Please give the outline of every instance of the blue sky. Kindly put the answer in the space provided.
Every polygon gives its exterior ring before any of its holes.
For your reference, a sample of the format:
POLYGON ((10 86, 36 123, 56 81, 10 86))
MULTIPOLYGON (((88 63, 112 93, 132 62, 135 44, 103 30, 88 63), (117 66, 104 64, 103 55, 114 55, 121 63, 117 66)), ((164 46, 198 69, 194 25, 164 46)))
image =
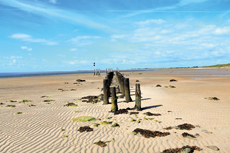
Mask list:
POLYGON ((200 66, 225 63, 229 63, 230 55, 230 0, 126 0, 0 0, 0 72, 25 72, 48 71, 60 71, 89 70, 93 69, 93 62, 96 62, 96 67, 101 69, 110 68, 116 69, 117 67, 121 69, 134 68, 154 68, 177 67, 200 66))

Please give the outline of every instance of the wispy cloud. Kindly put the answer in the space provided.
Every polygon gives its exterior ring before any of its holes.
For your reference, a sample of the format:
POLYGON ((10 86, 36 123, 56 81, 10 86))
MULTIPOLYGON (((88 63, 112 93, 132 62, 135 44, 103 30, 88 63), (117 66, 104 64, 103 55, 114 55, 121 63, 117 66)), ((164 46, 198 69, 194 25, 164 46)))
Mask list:
POLYGON ((32 51, 32 48, 28 48, 27 46, 21 46, 21 49, 25 50, 32 51))
POLYGON ((71 48, 70 51, 76 51, 78 49, 74 48, 71 48))
POLYGON ((166 11, 178 8, 184 6, 194 3, 202 3, 206 1, 209 1, 207 0, 179 0, 181 1, 176 4, 170 6, 160 7, 148 10, 139 10, 124 16, 122 17, 129 17, 141 14, 155 12, 159 12, 166 11))
POLYGON ((230 26, 226 26, 228 27, 218 28, 214 31, 214 34, 222 35, 223 34, 229 34, 230 32, 230 26))
MULTIPOLYGON (((0 3, 1 4, 19 9, 30 13, 33 14, 39 15, 48 18, 50 18, 50 16, 55 17, 62 19, 66 19, 72 22, 84 25, 85 26, 90 27, 96 29, 100 29, 106 31, 108 30, 113 31, 115 30, 103 24, 95 22, 91 20, 87 17, 82 14, 76 13, 70 12, 72 11, 57 9, 57 8, 53 6, 46 5, 43 3, 39 3, 37 0, 36 3, 35 3, 31 1, 27 3, 20 2, 17 0, 1 0, 0 3)), ((54 3, 54 0, 52 0, 49 2, 53 1, 54 3)))
POLYGON ((35 43, 42 43, 48 45, 57 45, 58 43, 56 42, 44 39, 39 39, 41 38, 36 39, 38 38, 34 38, 31 36, 26 34, 20 33, 15 33, 17 34, 13 34, 9 37, 15 39, 17 39, 23 41, 35 43))
POLYGON ((73 43, 74 44, 78 45, 79 46, 91 45, 93 43, 92 39, 99 39, 102 37, 98 36, 78 36, 76 37, 69 40, 69 41, 73 43))
POLYGON ((58 2, 55 0, 49 0, 50 3, 55 4, 58 2))
POLYGON ((159 19, 151 19, 149 20, 137 22, 135 23, 142 26, 145 26, 153 23, 154 24, 161 24, 167 22, 165 20, 159 19))

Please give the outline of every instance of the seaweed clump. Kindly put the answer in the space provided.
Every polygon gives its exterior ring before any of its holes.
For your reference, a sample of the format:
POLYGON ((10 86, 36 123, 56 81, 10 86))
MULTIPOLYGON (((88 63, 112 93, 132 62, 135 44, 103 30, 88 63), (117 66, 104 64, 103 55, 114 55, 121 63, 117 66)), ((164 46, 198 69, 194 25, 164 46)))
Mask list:
POLYGON ((161 114, 156 114, 149 112, 144 113, 145 115, 150 116, 161 116, 161 114))
POLYGON ((168 149, 165 150, 161 153, 178 153, 186 151, 188 153, 192 153, 195 151, 193 150, 199 151, 203 150, 202 149, 196 146, 192 146, 186 145, 188 146, 183 146, 182 148, 178 148, 168 149))
POLYGON ((82 99, 82 102, 92 103, 96 103, 100 102, 103 98, 103 95, 102 94, 98 96, 88 96, 80 98, 82 99))
POLYGON ((139 112, 130 112, 130 115, 135 114, 139 114, 139 112))
POLYGON ((81 133, 87 131, 85 132, 89 132, 93 131, 93 128, 91 128, 88 126, 83 126, 85 127, 80 127, 78 131, 81 132, 81 133))
POLYGON ((185 132, 183 133, 182 134, 183 137, 196 138, 195 136, 185 132))
POLYGON ((62 106, 73 107, 77 107, 78 105, 74 103, 69 103, 69 102, 66 104, 62 106))
POLYGON ((146 138, 153 137, 153 138, 158 137, 160 137, 170 135, 170 133, 168 132, 152 131, 138 128, 136 128, 133 132, 135 135, 140 133, 140 134, 146 138))
POLYGON ((128 110, 126 109, 119 109, 118 111, 114 111, 114 115, 123 114, 128 114, 128 110))
POLYGON ((189 124, 185 123, 174 127, 169 127, 163 129, 169 130, 173 129, 174 128, 174 129, 185 130, 193 130, 191 129, 195 128, 195 126, 191 124, 189 124))

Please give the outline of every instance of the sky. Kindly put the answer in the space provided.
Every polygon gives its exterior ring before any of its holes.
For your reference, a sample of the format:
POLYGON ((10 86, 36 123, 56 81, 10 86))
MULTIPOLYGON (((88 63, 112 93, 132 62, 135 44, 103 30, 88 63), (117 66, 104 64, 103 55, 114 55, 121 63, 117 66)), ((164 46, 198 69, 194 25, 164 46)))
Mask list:
POLYGON ((30 72, 53 71, 64 71, 87 70, 113 68, 111 69, 154 68, 204 66, 218 64, 225 64, 229 63, 230 55, 230 0, 125 0, 0 0, 0 72, 30 72), (92 65, 95 61, 95 67, 92 65))

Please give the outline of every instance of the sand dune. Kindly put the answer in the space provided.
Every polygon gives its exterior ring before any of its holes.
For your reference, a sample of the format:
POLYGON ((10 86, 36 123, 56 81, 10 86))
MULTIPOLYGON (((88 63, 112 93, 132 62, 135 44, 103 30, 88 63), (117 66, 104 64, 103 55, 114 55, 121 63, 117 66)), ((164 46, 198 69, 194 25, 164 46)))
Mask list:
MULTIPOLYGON (((216 152, 227 153, 230 149, 230 122, 229 118, 230 114, 230 97, 229 93, 230 85, 229 76, 214 76, 194 78, 193 76, 176 76, 172 73, 179 74, 186 74, 190 73, 199 75, 200 70, 175 69, 164 69, 166 70, 139 72, 129 72, 125 73, 126 77, 130 78, 131 94, 134 94, 136 80, 140 80, 142 95, 142 106, 143 110, 137 115, 121 114, 117 115, 107 112, 111 110, 111 105, 102 105, 102 102, 93 104, 82 102, 75 99, 90 95, 97 95, 101 94, 102 82, 104 75, 100 77, 89 74, 79 74, 56 76, 51 76, 20 78, 10 78, 0 79, 0 102, 4 103, 0 108, 0 152, 30 153, 39 152, 110 152, 151 153, 149 152, 159 153, 166 149, 182 147, 187 145, 201 147, 203 151, 195 151, 193 152, 208 153, 216 152), (146 138, 138 135, 134 135, 132 131, 137 128, 147 129, 153 131, 170 132, 170 135, 164 137, 146 138), (188 123, 197 126, 191 130, 163 129, 170 126, 176 126, 184 123, 188 123), (72 119, 80 116, 91 116, 99 120, 87 122, 73 122, 72 119), (111 127, 111 124, 93 127, 91 123, 99 123, 103 121, 117 122, 121 127, 111 127), (77 130, 83 126, 89 126, 94 130, 91 132, 85 132, 81 133, 77 130), (200 134, 196 139, 184 138, 181 134, 185 132, 193 135, 200 134), (106 147, 101 147, 92 143, 99 141, 110 141, 106 147), (76 103, 79 107, 66 107, 62 106, 68 102, 76 103), (143 114, 146 112, 158 113, 162 116, 147 116, 143 114), (204 99, 207 97, 219 97, 219 101, 204 99), (216 146, 221 150, 215 151, 205 146, 216 146), (75 84, 77 79, 85 79, 86 81, 79 84, 75 84), (24 99, 32 100, 32 102, 19 103, 24 99), (177 82, 169 82, 170 78, 178 80, 177 82), (164 88, 170 85, 177 87, 175 88, 164 88), (13 108, 6 107, 8 105, 17 105, 13 108), (46 104, 45 100, 55 100, 46 104), (158 83, 163 87, 155 87, 158 83), (131 123, 132 118, 138 120, 131 123), (9 100, 14 100, 18 102, 9 102, 9 100), (14 114, 17 112, 22 112, 22 114, 14 114), (41 96, 49 96, 42 99, 41 96), (37 105, 29 107, 30 104, 37 105), (146 120, 144 118, 155 118, 146 120), (71 91, 71 89, 76 89, 76 91, 71 91), (142 119, 139 124, 138 119, 142 119), (59 88, 65 91, 58 90, 59 88)), ((121 97, 118 101, 118 109, 133 108, 135 102, 125 103, 121 97)), ((228 71, 216 69, 205 73, 210 74, 217 72, 225 75, 228 71)), ((133 95, 131 99, 136 99, 133 95)), ((129 110, 130 113, 135 110, 129 110)))

